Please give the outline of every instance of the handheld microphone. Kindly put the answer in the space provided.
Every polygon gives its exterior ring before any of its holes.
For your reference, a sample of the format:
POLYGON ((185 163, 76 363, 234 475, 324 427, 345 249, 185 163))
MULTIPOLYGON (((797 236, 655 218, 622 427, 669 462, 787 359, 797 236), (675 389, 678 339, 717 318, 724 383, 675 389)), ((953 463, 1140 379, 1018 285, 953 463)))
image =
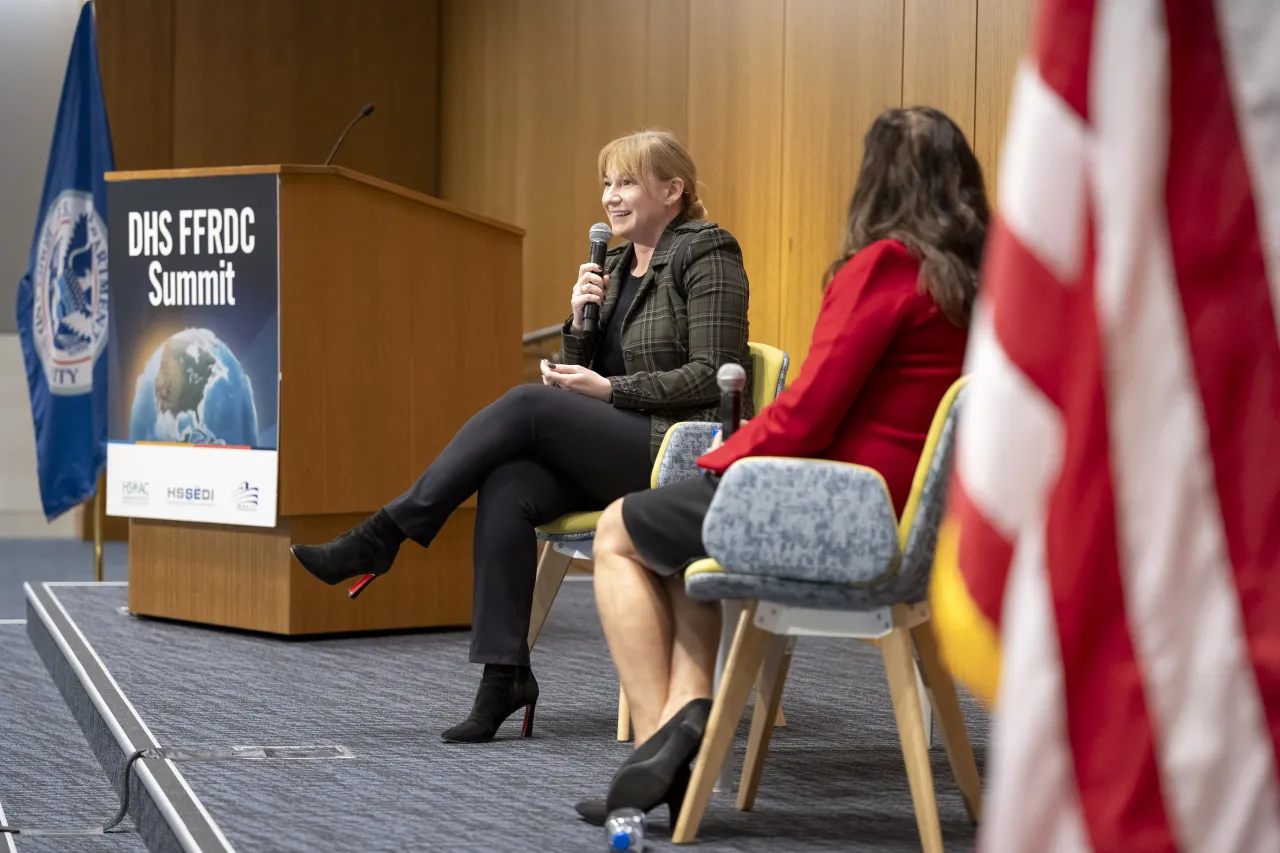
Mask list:
POLYGON ((374 112, 376 106, 372 103, 366 103, 355 117, 354 116, 339 136, 327 158, 323 164, 326 166, 330 165, 335 156, 350 130, 360 121, 374 112))
MULTIPOLYGON (((589 262, 598 266, 602 273, 608 248, 608 243, 612 236, 611 227, 606 223, 597 223, 590 228, 589 235, 590 247, 589 262)), ((600 307, 598 303, 592 302, 586 304, 583 309, 583 334, 594 334, 598 332, 600 307)))
POLYGON ((728 441, 740 425, 742 410, 742 393, 746 384, 746 374, 743 367, 736 363, 726 363, 720 367, 717 373, 716 380, 721 392, 719 411, 721 423, 721 434, 724 441, 728 441))

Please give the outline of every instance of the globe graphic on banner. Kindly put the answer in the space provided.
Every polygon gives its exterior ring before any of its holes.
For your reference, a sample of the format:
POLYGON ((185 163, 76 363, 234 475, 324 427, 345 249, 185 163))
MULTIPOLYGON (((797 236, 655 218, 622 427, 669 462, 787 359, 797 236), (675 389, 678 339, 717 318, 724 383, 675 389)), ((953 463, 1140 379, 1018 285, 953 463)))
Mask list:
POLYGON ((258 426, 252 386, 236 356, 211 330, 190 327, 167 338, 150 356, 136 386, 130 421, 130 440, 234 445, 254 447, 258 446, 258 426))

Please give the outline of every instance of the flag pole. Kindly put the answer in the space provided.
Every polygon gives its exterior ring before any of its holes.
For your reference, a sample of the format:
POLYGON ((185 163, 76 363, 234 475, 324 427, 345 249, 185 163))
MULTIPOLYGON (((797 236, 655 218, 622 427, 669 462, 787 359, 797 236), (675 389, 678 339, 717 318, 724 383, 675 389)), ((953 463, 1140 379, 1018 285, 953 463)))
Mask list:
POLYGON ((92 501, 94 548, 94 581, 99 583, 103 582, 103 542, 102 535, 101 500, 100 491, 95 493, 92 501))
MULTIPOLYGON (((93 573, 94 581, 98 583, 103 582, 103 550, 101 504, 101 488, 96 488, 93 500, 93 530, 94 542, 93 573)), ((85 0, 90 6, 96 23, 96 4, 89 0, 85 0)))

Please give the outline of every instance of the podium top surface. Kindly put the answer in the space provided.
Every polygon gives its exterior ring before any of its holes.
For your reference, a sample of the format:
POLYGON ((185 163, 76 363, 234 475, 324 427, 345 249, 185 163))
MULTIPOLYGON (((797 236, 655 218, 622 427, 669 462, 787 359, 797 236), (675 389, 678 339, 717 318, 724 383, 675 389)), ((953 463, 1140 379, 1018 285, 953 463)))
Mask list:
POLYGON ((269 164, 258 165, 105 172, 106 181, 119 181, 271 174, 319 175, 340 177, 371 186, 435 208, 524 237, 524 229, 509 223, 480 214, 444 200, 341 166, 269 164))

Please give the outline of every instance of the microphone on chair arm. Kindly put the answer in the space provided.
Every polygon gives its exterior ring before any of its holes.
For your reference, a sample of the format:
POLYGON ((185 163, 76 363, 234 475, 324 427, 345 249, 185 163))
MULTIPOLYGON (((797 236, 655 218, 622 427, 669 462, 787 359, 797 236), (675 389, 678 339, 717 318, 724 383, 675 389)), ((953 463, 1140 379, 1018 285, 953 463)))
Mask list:
POLYGON ((722 437, 727 442, 740 425, 742 411, 742 393, 746 384, 746 374, 742 365, 735 363, 726 363, 720 367, 717 373, 716 380, 721 393, 719 409, 722 437))

